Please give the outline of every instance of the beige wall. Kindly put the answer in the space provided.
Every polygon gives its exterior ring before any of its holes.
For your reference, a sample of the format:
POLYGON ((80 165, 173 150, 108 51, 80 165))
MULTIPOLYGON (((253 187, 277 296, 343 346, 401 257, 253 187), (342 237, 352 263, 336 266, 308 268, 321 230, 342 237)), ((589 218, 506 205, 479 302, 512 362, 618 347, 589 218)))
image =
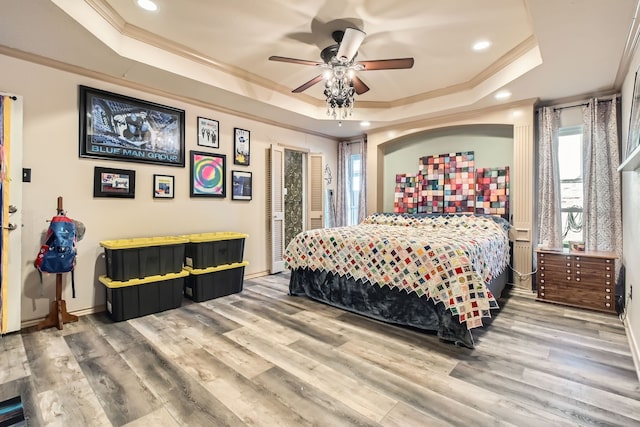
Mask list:
MULTIPOLYGON (((629 294, 630 287, 634 286, 633 298, 627 301, 627 314, 625 322, 630 340, 637 372, 640 378, 640 262, 640 222, 637 217, 640 207, 640 169, 636 169, 622 172, 623 252, 623 261, 626 268, 626 288, 625 295, 629 294)), ((626 152, 626 144, 629 126, 629 119, 634 86, 634 79, 636 71, 640 65, 640 54, 636 51, 629 70, 622 87, 622 136, 623 146, 622 153, 626 152)))
POLYGON ((83 240, 78 243, 78 255, 75 275, 77 298, 71 299, 70 286, 65 286, 64 298, 70 312, 86 312, 105 305, 104 286, 97 281, 97 276, 105 273, 103 251, 98 242, 103 240, 217 231, 243 232, 249 234, 245 247, 245 259, 250 262, 245 275, 265 274, 270 266, 267 245, 268 224, 266 190, 267 153, 271 143, 323 153, 332 170, 336 170, 336 141, 216 111, 214 105, 207 107, 143 92, 120 85, 0 55, 0 90, 24 97, 24 116, 23 167, 32 168, 32 182, 23 184, 22 284, 22 322, 44 318, 55 293, 54 275, 45 278, 42 296, 38 276, 32 264, 48 225, 47 221, 56 213, 56 196, 62 196, 69 216, 83 222, 87 230, 83 240), (184 168, 125 162, 78 158, 78 85, 84 85, 182 109, 186 112, 186 150, 209 150, 196 144, 196 123, 198 115, 218 120, 220 124, 220 149, 210 151, 227 155, 227 199, 189 198, 189 167, 184 168), (134 169, 136 173, 136 199, 93 198, 93 172, 94 166, 134 169), (253 200, 249 202, 230 201, 229 175, 232 169, 251 171, 253 175, 253 200), (251 130, 251 165, 247 167, 233 166, 233 127, 251 130), (154 173, 175 175, 175 200, 152 199, 152 178, 154 173))

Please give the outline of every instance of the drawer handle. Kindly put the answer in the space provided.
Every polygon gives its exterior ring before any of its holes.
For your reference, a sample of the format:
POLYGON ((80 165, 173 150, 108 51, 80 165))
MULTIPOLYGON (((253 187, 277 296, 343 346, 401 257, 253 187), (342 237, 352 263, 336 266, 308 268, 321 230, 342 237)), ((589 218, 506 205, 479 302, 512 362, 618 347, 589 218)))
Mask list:
POLYGON ((606 259, 605 262, 606 263, 611 263, 611 260, 610 259, 606 259))
POLYGON ((545 268, 546 267, 542 266, 541 265, 540 270, 544 270, 545 268))
POLYGON ((540 280, 540 282, 541 284, 546 282, 544 281, 546 280, 541 279, 543 280, 540 280))
POLYGON ((580 268, 580 264, 579 263, 575 265, 577 266, 575 267, 580 268))
POLYGON ((569 276, 568 275, 566 280, 569 281, 571 280, 571 277, 569 276))
POLYGON ((540 277, 544 277, 545 275, 545 273, 541 273, 540 276, 540 277))
POLYGON ((574 259, 576 259, 576 261, 580 261, 580 257, 578 256, 574 259))
POLYGON ((568 268, 569 267, 571 266, 571 263, 568 263, 566 264, 568 268))
POLYGON ((571 270, 569 269, 566 270, 567 273, 571 273, 571 270))
POLYGON ((540 260, 540 263, 543 264, 544 264, 545 261, 544 260, 540 260))
POLYGON ((607 302, 605 305, 606 307, 610 307, 610 303, 607 302))
POLYGON ((611 289, 610 288, 606 288, 605 291, 605 292, 610 293, 611 291, 611 289))
POLYGON ((606 281, 605 283, 606 285, 610 285, 612 283, 610 281, 606 281))
POLYGON ((545 288, 544 285, 541 285, 540 288, 542 290, 546 289, 545 288))
POLYGON ((611 269, 610 266, 606 266, 605 270, 608 271, 612 270, 611 269))
POLYGON ((576 275, 580 275, 581 273, 578 269, 576 272, 576 275))
POLYGON ((606 295, 605 297, 608 301, 609 299, 610 301, 611 297, 610 295, 606 295))
POLYGON ((578 283, 580 281, 580 277, 578 277, 575 279, 578 283))
POLYGON ((606 274, 606 278, 610 278, 612 276, 610 274, 606 274))
POLYGON ((544 295, 544 292, 542 292, 540 293, 541 297, 544 297, 545 293, 544 295))

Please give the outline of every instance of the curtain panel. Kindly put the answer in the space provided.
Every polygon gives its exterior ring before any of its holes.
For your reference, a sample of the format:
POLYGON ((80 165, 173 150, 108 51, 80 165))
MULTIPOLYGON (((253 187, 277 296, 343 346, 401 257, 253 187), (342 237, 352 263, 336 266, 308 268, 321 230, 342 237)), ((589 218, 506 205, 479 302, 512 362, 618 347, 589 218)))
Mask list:
POLYGON ((619 141, 616 99, 600 101, 596 98, 589 100, 588 104, 583 107, 583 119, 584 197, 584 225, 585 245, 587 250, 608 251, 615 252, 622 260, 622 242, 621 191, 620 174, 616 171, 620 163, 619 152, 619 141))
POLYGON ((561 211, 560 186, 558 155, 558 135, 560 120, 560 112, 552 107, 542 107, 538 112, 539 124, 539 132, 538 157, 539 161, 538 172, 538 214, 539 222, 538 229, 539 243, 546 243, 548 248, 562 248, 562 234, 561 211))

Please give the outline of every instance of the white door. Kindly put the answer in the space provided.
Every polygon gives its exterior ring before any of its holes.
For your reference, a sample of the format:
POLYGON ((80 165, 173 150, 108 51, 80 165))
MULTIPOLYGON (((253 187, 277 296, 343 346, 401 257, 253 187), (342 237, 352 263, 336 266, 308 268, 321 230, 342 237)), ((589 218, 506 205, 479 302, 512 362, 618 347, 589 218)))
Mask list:
POLYGON ((21 238, 22 216, 22 158, 23 98, 0 93, 3 99, 2 117, 3 139, 5 162, 2 177, 2 257, 1 262, 2 276, 1 289, 2 315, 0 325, 0 333, 6 333, 20 330, 21 322, 21 300, 22 290, 21 267, 21 238))
POLYGON ((309 197, 307 198, 308 202, 308 229, 324 228, 324 220, 323 216, 324 212, 324 158, 322 154, 309 154, 309 165, 308 169, 309 173, 309 197))
POLYGON ((284 152, 284 148, 272 145, 270 151, 270 177, 269 181, 270 189, 270 200, 271 252, 271 274, 277 273, 284 270, 284 258, 283 260, 285 233, 284 222, 285 218, 284 187, 284 165, 285 161, 284 152))

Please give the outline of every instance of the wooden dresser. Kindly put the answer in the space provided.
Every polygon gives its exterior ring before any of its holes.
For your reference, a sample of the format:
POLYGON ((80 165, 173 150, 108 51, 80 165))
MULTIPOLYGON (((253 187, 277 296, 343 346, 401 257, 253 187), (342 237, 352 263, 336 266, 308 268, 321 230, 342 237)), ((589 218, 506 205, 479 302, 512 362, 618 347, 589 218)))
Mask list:
POLYGON ((611 313, 615 313, 615 253, 609 252, 576 252, 545 250, 537 250, 537 263, 538 267, 537 280, 537 300, 557 303, 611 313))

